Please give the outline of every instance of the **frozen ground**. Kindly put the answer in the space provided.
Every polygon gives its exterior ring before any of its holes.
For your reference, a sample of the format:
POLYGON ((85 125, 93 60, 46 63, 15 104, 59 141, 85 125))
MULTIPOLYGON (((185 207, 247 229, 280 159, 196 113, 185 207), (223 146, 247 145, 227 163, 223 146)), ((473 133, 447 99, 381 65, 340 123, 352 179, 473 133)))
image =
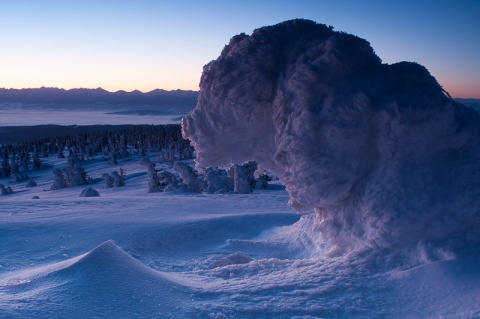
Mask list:
POLYGON ((288 205, 288 193, 278 183, 272 190, 256 190, 250 195, 231 194, 221 195, 182 193, 148 193, 145 168, 139 165, 139 157, 133 156, 114 167, 99 158, 83 164, 92 179, 122 167, 127 171, 126 187, 106 189, 103 180, 92 186, 101 193, 101 197, 83 198, 78 196, 85 187, 75 187, 46 192, 52 184, 54 168, 66 166, 66 160, 52 157, 43 160, 53 166, 49 169, 31 174, 39 184, 36 188, 25 188, 24 183, 12 184, 3 178, 0 182, 11 186, 16 193, 0 197, 0 318, 442 318, 480 318, 480 258, 470 256, 451 256, 442 260, 430 261, 426 258, 421 264, 413 265, 390 251, 360 251, 339 257, 324 257, 324 248, 315 236, 319 232, 312 228, 311 214, 297 215, 288 205))

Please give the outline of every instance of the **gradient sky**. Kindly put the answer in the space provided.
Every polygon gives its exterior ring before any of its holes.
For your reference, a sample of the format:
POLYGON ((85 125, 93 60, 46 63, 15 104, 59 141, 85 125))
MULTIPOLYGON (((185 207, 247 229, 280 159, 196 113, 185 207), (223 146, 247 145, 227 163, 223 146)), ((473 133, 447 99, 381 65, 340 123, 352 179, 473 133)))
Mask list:
POLYGON ((242 32, 249 34, 256 28, 296 18, 303 18, 334 26, 336 30, 344 31, 367 39, 384 63, 393 63, 401 61, 414 61, 426 66, 444 88, 454 97, 480 97, 480 0, 414 1, 348 0, 256 0, 228 1, 224 0, 182 1, 142 0, 81 0, 28 0, 0 0, 0 88, 57 87, 68 89, 81 87, 90 88, 101 87, 110 91, 123 90, 184 89, 197 90, 203 65, 216 58, 232 36, 242 32))

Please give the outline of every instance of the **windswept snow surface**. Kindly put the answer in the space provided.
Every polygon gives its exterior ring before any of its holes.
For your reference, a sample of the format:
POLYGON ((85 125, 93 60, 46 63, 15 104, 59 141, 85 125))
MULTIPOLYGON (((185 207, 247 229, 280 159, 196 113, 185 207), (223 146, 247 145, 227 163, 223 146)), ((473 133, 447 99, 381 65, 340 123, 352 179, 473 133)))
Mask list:
MULTIPOLYGON (((421 266, 413 267, 403 256, 369 251, 353 253, 338 257, 325 257, 328 246, 320 240, 313 213, 297 214, 287 204, 289 195, 278 183, 268 190, 255 190, 250 194, 148 193, 146 169, 139 164, 140 157, 133 155, 114 166, 99 158, 81 163, 89 175, 99 181, 93 186, 102 197, 79 197, 85 186, 48 191, 53 182, 53 169, 67 166, 66 160, 52 157, 42 159, 51 168, 31 173, 39 186, 28 189, 23 183, 11 183, 6 179, 0 179, 0 183, 11 185, 15 193, 0 197, 0 318, 418 318, 478 318, 480 314, 480 287, 480 259, 460 256, 433 262, 426 260, 421 266), (123 167, 127 173, 125 187, 106 188, 101 175, 123 167)), ((150 159, 155 162, 156 154, 150 154, 150 159)))
POLYGON ((404 250, 406 254, 421 259, 428 253, 432 259, 447 259, 450 252, 477 253, 480 242, 480 114, 452 100, 425 68, 415 63, 402 62, 391 65, 382 64, 367 41, 308 20, 292 20, 255 30, 251 36, 243 34, 234 36, 218 58, 204 67, 197 106, 182 122, 184 136, 192 141, 197 153, 197 167, 219 166, 255 160, 262 166, 278 174, 290 195, 290 205, 298 211, 314 209, 317 215, 316 228, 323 239, 331 245, 331 254, 345 253, 366 248, 404 250))

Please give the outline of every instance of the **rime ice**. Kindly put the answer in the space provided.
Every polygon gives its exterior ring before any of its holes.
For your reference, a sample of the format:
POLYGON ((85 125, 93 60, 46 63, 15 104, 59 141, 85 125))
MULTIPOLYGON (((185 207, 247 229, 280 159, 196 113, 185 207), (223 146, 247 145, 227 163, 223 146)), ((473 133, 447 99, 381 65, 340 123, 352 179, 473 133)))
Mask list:
POLYGON ((390 65, 384 64, 365 40, 307 20, 294 20, 255 30, 251 36, 243 34, 234 36, 218 58, 205 66, 200 83, 200 92, 197 107, 182 121, 183 135, 192 141, 197 153, 196 166, 224 166, 254 160, 261 166, 278 174, 290 194, 290 205, 299 211, 314 209, 317 214, 315 222, 324 239, 338 249, 347 250, 365 246, 389 247, 427 242, 457 250, 479 241, 480 215, 480 119, 477 113, 453 101, 424 67, 416 63, 402 62, 390 65))

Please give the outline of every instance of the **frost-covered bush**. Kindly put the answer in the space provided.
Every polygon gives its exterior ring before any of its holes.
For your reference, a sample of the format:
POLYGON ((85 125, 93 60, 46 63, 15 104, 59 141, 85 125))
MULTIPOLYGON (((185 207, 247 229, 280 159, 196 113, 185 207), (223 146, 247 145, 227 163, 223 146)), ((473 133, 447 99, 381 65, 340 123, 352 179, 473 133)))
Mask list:
POLYGON ((416 63, 402 62, 390 65, 384 64, 365 40, 307 20, 292 20, 273 26, 257 29, 250 36, 243 34, 233 37, 218 59, 205 66, 201 79, 197 107, 182 120, 183 135, 195 146, 197 168, 214 166, 225 167, 254 160, 262 167, 276 174, 285 185, 290 197, 289 204, 299 211, 314 209, 317 217, 314 222, 323 240, 339 251, 368 247, 388 248, 429 243, 456 250, 480 244, 480 118, 475 111, 453 101, 426 69, 416 63))

